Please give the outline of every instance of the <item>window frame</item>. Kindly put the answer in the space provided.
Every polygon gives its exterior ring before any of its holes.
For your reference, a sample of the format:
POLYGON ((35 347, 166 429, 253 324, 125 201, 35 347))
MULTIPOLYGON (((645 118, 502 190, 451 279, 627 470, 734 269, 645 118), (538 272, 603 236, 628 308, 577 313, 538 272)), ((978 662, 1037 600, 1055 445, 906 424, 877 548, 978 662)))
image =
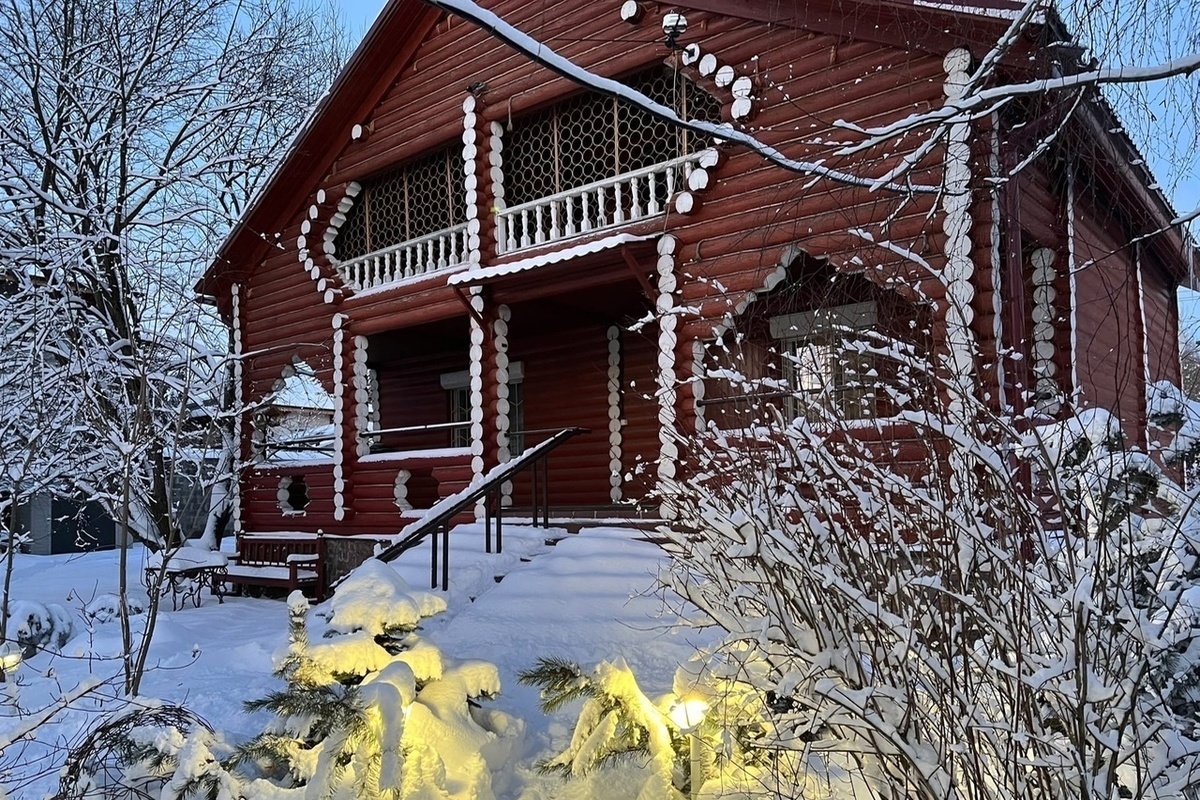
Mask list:
POLYGON ((878 309, 874 300, 814 309, 773 317, 769 321, 770 337, 776 341, 781 361, 781 371, 786 388, 784 402, 785 413, 792 419, 804 416, 809 422, 821 422, 828 414, 849 421, 878 419, 880 415, 878 404, 879 364, 876 355, 845 346, 859 332, 877 330, 879 323, 878 309), (827 351, 807 362, 801 352, 805 348, 821 348, 827 351), (800 386, 805 378, 814 376, 819 384, 809 389, 800 386), (847 365, 848 356, 858 361, 856 365, 847 365), (800 372, 803 368, 812 368, 807 377, 800 372))

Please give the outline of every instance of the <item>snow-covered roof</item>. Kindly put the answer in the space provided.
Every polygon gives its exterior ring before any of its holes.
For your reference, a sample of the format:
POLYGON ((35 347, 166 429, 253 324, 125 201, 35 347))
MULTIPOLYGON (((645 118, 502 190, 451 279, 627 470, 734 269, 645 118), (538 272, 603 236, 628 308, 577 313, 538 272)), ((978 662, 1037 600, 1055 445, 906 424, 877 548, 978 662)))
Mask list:
POLYGON ((588 241, 569 248, 553 250, 518 260, 485 268, 455 273, 448 278, 447 283, 451 285, 464 285, 533 270, 545 266, 612 249, 627 244, 649 240, 659 237, 659 233, 640 235, 623 233, 588 241))

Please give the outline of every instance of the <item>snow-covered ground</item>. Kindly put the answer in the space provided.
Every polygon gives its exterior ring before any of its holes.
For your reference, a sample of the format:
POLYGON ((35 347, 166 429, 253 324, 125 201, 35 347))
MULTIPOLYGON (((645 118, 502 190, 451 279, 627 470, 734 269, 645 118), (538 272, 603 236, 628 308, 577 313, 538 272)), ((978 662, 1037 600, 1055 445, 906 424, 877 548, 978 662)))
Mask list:
MULTIPOLYGON (((536 689, 517 685, 516 675, 540 657, 555 656, 578 661, 587 669, 600 660, 624 657, 649 695, 669 691, 674 670, 711 637, 683 625, 654 590, 656 573, 667 565, 662 553, 636 530, 611 527, 584 529, 581 533, 506 526, 504 554, 484 555, 481 526, 461 526, 451 534, 451 588, 445 595, 449 610, 426 621, 421 632, 450 657, 486 659, 499 667, 503 690, 494 706, 526 722, 525 748, 511 776, 496 785, 501 797, 549 798, 569 796, 556 779, 535 775, 531 764, 562 749, 570 738, 575 707, 548 719, 540 713, 536 689)), ((202 607, 161 611, 142 694, 187 705, 236 742, 261 732, 268 715, 243 713, 242 703, 283 685, 272 676, 273 659, 286 644, 287 605, 279 600, 231 597, 222 604, 205 594, 202 607)), ((9 701, 0 720, 0 745, 21 723, 11 710, 14 701, 31 710, 88 680, 113 677, 121 670, 117 656, 121 649, 118 622, 88 624, 81 613, 88 601, 117 589, 117 554, 106 552, 75 556, 16 556, 12 598, 62 604, 75 610, 77 633, 60 656, 44 652, 28 660, 7 688, 9 701)), ((74 735, 88 716, 75 711, 60 716, 61 723, 38 727, 35 743, 11 743, 0 756, 0 781, 14 797, 38 798, 57 789, 54 771, 63 754, 54 747, 74 735)), ((406 554, 393 566, 414 587, 429 586, 429 549, 423 546, 406 554)), ((138 584, 144 552, 131 553, 130 581, 138 584)), ((603 796, 617 798, 622 792, 613 784, 603 796)))

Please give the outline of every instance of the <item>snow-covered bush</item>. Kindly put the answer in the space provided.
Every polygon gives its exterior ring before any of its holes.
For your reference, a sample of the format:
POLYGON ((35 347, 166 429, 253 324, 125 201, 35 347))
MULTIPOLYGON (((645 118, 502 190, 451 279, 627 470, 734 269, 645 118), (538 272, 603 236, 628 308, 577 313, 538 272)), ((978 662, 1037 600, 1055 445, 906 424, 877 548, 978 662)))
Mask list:
POLYGON ((22 649, 24 657, 28 658, 45 649, 61 650, 75 634, 74 614, 63 606, 55 603, 45 604, 35 601, 17 600, 9 603, 7 611, 9 619, 8 624, 9 635, 13 637, 22 649))
POLYGON ((495 665, 476 661, 455 662, 415 633, 421 620, 446 609, 442 597, 411 589, 389 566, 371 559, 345 580, 329 603, 309 617, 307 603, 298 592, 290 597, 291 643, 277 673, 288 686, 248 706, 273 712, 278 718, 264 733, 241 748, 235 762, 259 773, 246 787, 251 794, 262 791, 262 783, 285 788, 317 786, 322 796, 421 798, 492 798, 491 773, 508 759, 524 728, 498 711, 479 708, 478 702, 496 695, 501 690, 495 665), (318 629, 320 636, 310 641, 309 627, 318 629))
MULTIPOLYGON (((117 595, 110 593, 104 593, 97 596, 85 605, 83 611, 84 617, 93 624, 104 624, 120 618, 121 598, 117 595)), ((127 597, 126 604, 130 615, 138 615, 145 611, 142 603, 135 597, 127 597)))
POLYGON ((219 741, 206 721, 181 706, 145 701, 131 704, 94 727, 83 740, 72 748, 60 772, 60 787, 53 800, 81 800, 99 797, 177 797, 184 784, 193 787, 196 797, 232 798, 232 778, 221 767, 214 753, 228 752, 228 747, 219 741))
MULTIPOLYGON (((576 781, 595 771, 609 772, 593 783, 616 797, 614 767, 638 766, 636 786, 630 786, 628 773, 621 778, 621 795, 643 799, 695 797, 753 797, 767 795, 764 780, 796 787, 806 780, 815 785, 800 756, 770 752, 760 746, 769 735, 772 718, 764 694, 747 675, 766 670, 745 647, 734 653, 701 652, 677 669, 671 691, 654 699, 645 694, 623 658, 599 663, 589 674, 576 663, 546 657, 520 675, 520 682, 540 688, 542 710, 549 714, 578 699, 584 700, 569 745, 560 753, 539 763, 539 769, 576 781)), ((834 777, 826 770, 821 773, 826 784, 834 777)))
POLYGON ((262 734, 234 749, 218 733, 179 708, 159 722, 131 725, 123 718, 102 725, 87 739, 101 741, 71 755, 74 767, 64 779, 62 797, 75 797, 120 786, 153 787, 153 796, 168 800, 202 797, 237 798, 334 798, 414 800, 491 800, 493 775, 506 773, 523 738, 524 723, 479 704, 501 691, 496 666, 482 661, 454 661, 415 633, 423 619, 446 610, 442 597, 411 589, 389 566, 371 559, 346 579, 328 603, 313 610, 299 591, 288 597, 289 644, 275 671, 285 686, 246 705, 249 711, 270 711, 275 717, 262 734), (102 760, 104 771, 87 767, 102 760))
MULTIPOLYGON (((668 486, 663 500, 678 512, 678 524, 662 530, 676 566, 663 580, 728 632, 729 655, 749 654, 766 668, 740 675, 760 696, 767 721, 752 748, 799 756, 808 776, 824 782, 828 795, 884 798, 1162 798, 1186 796, 1200 786, 1200 734, 1197 695, 1200 523, 1193 494, 1177 486, 1154 459, 1125 442, 1118 420, 1101 410, 1019 426, 1008 424, 950 386, 946 412, 898 405, 896 416, 864 426, 840 423, 828 412, 788 418, 764 402, 742 431, 708 429, 690 454, 692 473, 668 486)), ((784 796, 810 796, 803 783, 782 781, 784 796)), ((765 781, 770 758, 746 767, 765 781)))

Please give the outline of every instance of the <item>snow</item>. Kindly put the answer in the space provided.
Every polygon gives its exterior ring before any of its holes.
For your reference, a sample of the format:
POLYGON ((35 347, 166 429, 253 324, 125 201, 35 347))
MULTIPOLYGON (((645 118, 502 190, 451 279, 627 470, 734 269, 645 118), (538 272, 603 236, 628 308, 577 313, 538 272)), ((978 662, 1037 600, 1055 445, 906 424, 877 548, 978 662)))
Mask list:
POLYGON ((395 461, 431 460, 447 458, 470 456, 471 452, 469 447, 446 447, 438 448, 419 449, 369 454, 359 458, 359 463, 383 463, 395 461))
MULTIPOLYGON (((406 725, 424 726, 431 736, 468 712, 495 737, 481 751, 493 774, 491 791, 498 799, 579 797, 585 786, 565 788, 557 777, 540 775, 532 765, 568 747, 578 704, 546 718, 539 710, 537 689, 518 685, 515 675, 541 656, 558 656, 589 666, 623 657, 649 697, 670 691, 676 667, 713 636, 673 624, 679 618, 664 612, 661 599, 649 593, 666 558, 636 530, 614 527, 586 528, 577 535, 511 524, 505 526, 505 552, 484 554, 482 525, 460 525, 450 538, 451 587, 448 592, 421 592, 429 579, 428 548, 417 548, 388 565, 374 563, 359 577, 345 583, 320 611, 331 612, 328 624, 370 640, 382 621, 367 606, 369 590, 420 598, 416 610, 446 609, 422 620, 418 638, 402 659, 413 676, 441 673, 441 680, 417 695, 406 725), (467 710, 453 697, 495 694, 497 699, 467 710)), ((277 600, 229 596, 223 605, 208 601, 199 608, 160 612, 143 695, 186 704, 234 743, 260 733, 272 717, 265 712, 243 713, 241 704, 281 687, 272 673, 276 658, 287 648, 287 605, 277 600)), ((75 619, 79 632, 60 656, 46 651, 26 659, 9 691, 30 712, 77 687, 93 697, 114 695, 91 685, 119 673, 120 634, 118 623, 75 619)), ((12 596, 44 604, 56 602, 77 610, 116 591, 118 554, 112 551, 70 556, 15 556, 12 596)), ((35 741, 0 754, 2 781, 12 797, 39 798, 58 789, 54 770, 38 775, 10 771, 18 758, 62 759, 54 743, 96 719, 89 713, 66 712, 37 730, 35 741)), ((632 798, 645 775, 624 766, 607 776, 602 798, 632 798)), ((388 671, 374 674, 371 683, 387 682, 403 695, 407 684, 403 666, 388 666, 388 671)), ((18 733, 26 723, 12 715, 11 701, 0 708, 0 739, 18 733)), ((147 554, 135 547, 129 560, 134 599, 147 600, 136 588, 147 554)), ((405 760, 404 770, 437 770, 437 765, 421 754, 405 760)), ((257 785, 254 797, 273 797, 280 790, 257 785)), ((313 650, 331 640, 311 636, 313 650)), ((460 742, 463 750, 478 743, 460 742)))
POLYGON ((466 272, 460 272, 450 276, 447 282, 450 285, 462 285, 480 282, 488 279, 526 272, 544 266, 615 248, 625 244, 650 240, 655 238, 661 234, 636 235, 624 233, 596 239, 565 249, 559 249, 511 262, 466 272))
MULTIPOLYGON (((228 559, 221 553, 190 546, 185 546, 177 549, 170 556, 168 562, 168 569, 174 571, 213 567, 222 567, 228 565, 228 559)), ((146 569, 161 569, 163 558, 161 552, 150 554, 146 560, 146 569)))
POLYGON ((429 592, 414 591, 397 572, 381 562, 371 559, 356 570, 339 586, 330 602, 331 610, 328 625, 331 632, 348 633, 362 630, 372 635, 384 634, 386 624, 399 625, 412 629, 421 619, 445 611, 445 600, 429 592))

